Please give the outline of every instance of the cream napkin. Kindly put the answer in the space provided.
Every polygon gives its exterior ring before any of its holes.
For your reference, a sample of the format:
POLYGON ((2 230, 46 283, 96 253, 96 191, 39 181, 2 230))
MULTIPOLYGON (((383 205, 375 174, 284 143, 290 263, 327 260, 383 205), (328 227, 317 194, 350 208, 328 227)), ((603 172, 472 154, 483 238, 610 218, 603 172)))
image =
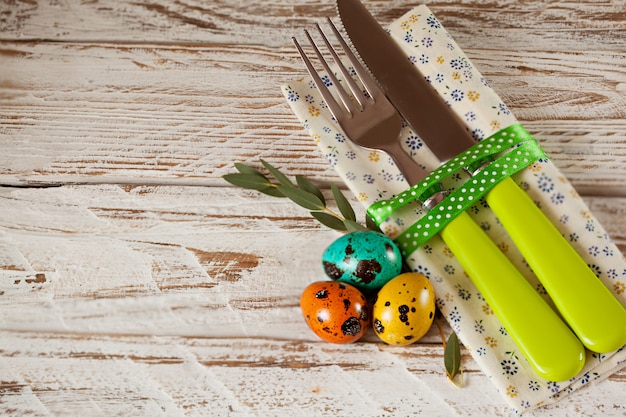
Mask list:
MULTIPOLYGON (((578 376, 564 383, 557 383, 541 379, 518 352, 516 346, 445 244, 436 236, 406 259, 411 268, 428 276, 436 289, 438 307, 483 371, 493 382, 506 401, 519 413, 553 402, 590 383, 604 379, 625 365, 626 349, 603 355, 588 352, 586 365, 578 376)), ((402 46, 408 56, 468 126, 477 141, 518 122, 514 116, 427 7, 421 4, 390 25, 391 36, 402 46)), ((626 307, 626 260, 569 182, 549 160, 542 159, 512 177, 530 195, 614 294, 626 307)), ((378 200, 390 198, 409 187, 389 157, 381 152, 365 150, 351 143, 333 120, 310 78, 290 82, 282 88, 289 105, 317 144, 323 155, 335 169, 365 208, 378 200)), ((540 292, 545 293, 510 239, 482 199, 469 208, 468 212, 540 292)), ((405 126, 401 136, 403 145, 419 164, 431 171, 440 164, 417 135, 405 126)), ((392 239, 421 216, 421 210, 413 208, 389 219, 381 228, 392 239)), ((449 180, 445 185, 453 187, 466 179, 459 176, 449 180)))

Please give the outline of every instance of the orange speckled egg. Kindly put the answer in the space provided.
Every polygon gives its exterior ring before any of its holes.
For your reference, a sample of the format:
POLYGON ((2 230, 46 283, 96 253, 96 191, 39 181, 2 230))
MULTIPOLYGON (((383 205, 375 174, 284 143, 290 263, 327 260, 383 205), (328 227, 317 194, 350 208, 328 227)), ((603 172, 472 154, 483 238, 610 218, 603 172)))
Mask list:
POLYGON ((400 274, 382 287, 378 294, 372 310, 373 328, 378 337, 386 343, 396 345, 408 345, 418 340, 427 333, 433 322, 435 313, 435 295, 434 290, 428 278, 421 274, 412 272, 400 274))
POLYGON ((334 343, 350 343, 356 341, 365 333, 370 322, 370 312, 365 297, 357 288, 349 284, 333 281, 321 281, 313 283, 306 287, 300 298, 300 304, 301 310, 307 324, 312 331, 323 340, 334 343))

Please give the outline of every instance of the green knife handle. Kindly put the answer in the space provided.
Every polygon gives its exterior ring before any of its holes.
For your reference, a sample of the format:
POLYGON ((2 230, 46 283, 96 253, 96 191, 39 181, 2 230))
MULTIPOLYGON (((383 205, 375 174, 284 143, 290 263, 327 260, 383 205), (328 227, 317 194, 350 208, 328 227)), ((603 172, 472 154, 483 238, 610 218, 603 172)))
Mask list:
POLYGON ((579 373, 585 362, 584 347, 572 332, 518 270, 468 214, 463 212, 445 227, 440 234, 444 241, 456 257, 525 357, 540 376, 551 381, 564 381, 579 373))
POLYGON ((575 250, 565 239, 558 230, 533 202, 527 194, 515 184, 513 180, 507 178, 491 190, 486 197, 488 203, 550 296, 563 317, 586 347, 592 351, 603 353, 610 352, 618 349, 626 344, 626 310, 597 277, 575 250))

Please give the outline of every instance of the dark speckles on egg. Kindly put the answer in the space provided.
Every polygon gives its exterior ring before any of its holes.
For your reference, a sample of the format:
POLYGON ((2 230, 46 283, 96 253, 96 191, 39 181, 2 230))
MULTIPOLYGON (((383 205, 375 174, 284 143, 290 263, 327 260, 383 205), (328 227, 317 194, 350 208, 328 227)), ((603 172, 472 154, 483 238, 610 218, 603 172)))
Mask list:
POLYGON ((362 260, 358 262, 356 267, 355 274, 357 278, 361 280, 364 284, 368 284, 372 282, 382 270, 382 267, 380 263, 374 259, 370 260, 362 260))
POLYGON ((341 329, 343 334, 349 336, 354 336, 360 333, 362 328, 360 320, 356 317, 351 317, 342 324, 341 329))
POLYGON ((339 268, 338 268, 336 264, 329 262, 324 261, 323 263, 323 267, 326 274, 329 278, 333 280, 337 280, 342 277, 343 273, 343 271, 339 268))
POLYGON ((376 319, 375 319, 373 323, 373 325, 375 332, 380 334, 384 333, 385 329, 380 320, 376 319))
POLYGON ((324 289, 319 291, 315 294, 315 298, 322 299, 327 298, 328 296, 328 291, 324 289))
POLYGON ((346 234, 332 242, 325 251, 322 257, 323 268, 327 276, 333 280, 349 283, 364 291, 374 292, 394 277, 401 273, 402 263, 402 258, 399 250, 392 240, 383 234, 371 231, 363 231, 346 234))
POLYGON ((362 308, 359 313, 360 313, 359 316, 360 320, 367 322, 369 321, 369 313, 367 308, 362 308))

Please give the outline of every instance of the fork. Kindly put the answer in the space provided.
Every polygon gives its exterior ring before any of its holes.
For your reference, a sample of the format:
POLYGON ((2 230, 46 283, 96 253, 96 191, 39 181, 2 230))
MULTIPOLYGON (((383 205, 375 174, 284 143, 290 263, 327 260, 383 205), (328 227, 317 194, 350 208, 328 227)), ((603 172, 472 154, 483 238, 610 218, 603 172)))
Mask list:
MULTIPOLYGON (((450 249, 531 365, 541 377, 554 381, 564 381, 574 376, 582 369, 585 360, 584 349, 580 341, 495 244, 467 213, 463 212, 448 224, 439 234, 450 249)), ((428 174, 402 148, 399 139, 402 127, 402 118, 375 81, 355 56, 329 17, 328 23, 365 91, 356 84, 351 73, 345 66, 320 26, 315 26, 341 74, 347 89, 339 81, 308 31, 304 31, 310 45, 339 97, 338 101, 321 78, 296 38, 292 39, 312 79, 331 113, 349 140, 367 149, 383 151, 391 157, 409 184, 416 184, 428 174)), ((441 195, 430 202, 423 202, 425 209, 430 209, 441 199, 441 195)))

